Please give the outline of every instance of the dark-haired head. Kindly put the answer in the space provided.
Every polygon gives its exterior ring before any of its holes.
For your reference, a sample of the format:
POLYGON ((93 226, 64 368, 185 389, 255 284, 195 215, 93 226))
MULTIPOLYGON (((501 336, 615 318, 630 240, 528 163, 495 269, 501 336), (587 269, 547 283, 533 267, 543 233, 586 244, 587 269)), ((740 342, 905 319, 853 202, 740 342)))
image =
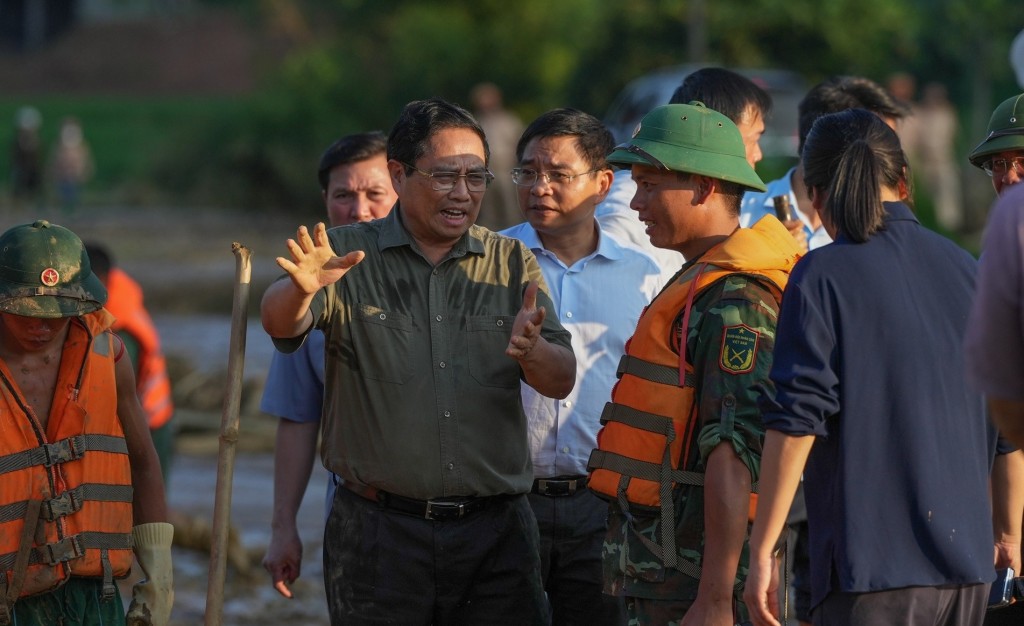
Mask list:
POLYGON ((751 80, 733 71, 717 67, 706 67, 690 73, 677 88, 670 99, 669 104, 686 104, 695 100, 703 102, 706 106, 721 113, 738 125, 749 107, 753 107, 763 119, 767 120, 771 113, 772 103, 770 95, 751 80))
POLYGON ((723 114, 736 124, 743 138, 747 160, 753 167, 761 160, 762 154, 759 142, 765 128, 765 124, 771 112, 772 104, 771 97, 764 90, 749 79, 735 72, 723 68, 707 67, 690 73, 676 90, 670 100, 670 104, 686 104, 692 101, 699 101, 709 108, 723 114))
POLYGON ((883 87, 870 79, 856 76, 832 76, 813 87, 798 105, 799 118, 798 122, 799 150, 801 154, 808 134, 816 120, 821 116, 855 108, 864 109, 873 113, 890 123, 894 124, 908 114, 907 108, 883 87))
POLYGON ((897 195, 909 204, 909 167, 896 133, 874 113, 861 109, 850 109, 820 117, 813 125, 805 143, 802 158, 805 182, 822 217, 831 230, 856 242, 863 242, 883 228, 885 211, 882 201, 883 192, 897 195))
POLYGON ((429 143, 434 134, 443 129, 464 128, 474 131, 483 143, 485 159, 485 167, 489 162, 490 152, 483 129, 472 115, 462 107, 439 98, 409 102, 403 109, 388 137, 387 146, 387 156, 389 160, 396 160, 406 164, 415 164, 425 153, 429 143))
POLYGON ((601 121, 588 113, 573 108, 560 108, 546 112, 537 118, 526 128, 518 142, 516 149, 516 158, 521 162, 526 147, 533 139, 551 137, 568 136, 576 138, 576 148, 591 170, 601 169, 609 167, 606 160, 607 155, 611 153, 615 146, 614 138, 601 121))
POLYGON ((321 157, 318 168, 318 179, 322 192, 326 192, 328 188, 330 171, 339 166, 364 161, 376 156, 386 154, 387 138, 382 131, 371 131, 344 136, 333 143, 326 150, 321 157))

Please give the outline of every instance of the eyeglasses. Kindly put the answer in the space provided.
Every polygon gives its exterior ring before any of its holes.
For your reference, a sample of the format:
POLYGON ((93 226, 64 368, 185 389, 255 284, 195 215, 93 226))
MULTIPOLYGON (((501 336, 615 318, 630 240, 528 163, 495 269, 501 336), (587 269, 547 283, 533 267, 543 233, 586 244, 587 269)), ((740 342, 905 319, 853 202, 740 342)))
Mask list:
POLYGON ((1017 156, 1009 159, 992 159, 983 164, 984 171, 990 176, 1004 176, 1011 168, 1017 176, 1024 176, 1024 156, 1017 156))
POLYGON ((483 192, 495 177, 489 170, 461 173, 443 171, 437 172, 429 172, 421 170, 413 165, 401 161, 401 163, 431 180, 431 188, 436 191, 450 191, 455 188, 460 178, 465 178, 467 187, 470 192, 483 192))
POLYGON ((526 187, 532 187, 541 178, 547 183, 551 185, 566 185, 570 183, 575 179, 579 177, 601 171, 600 169, 591 170, 586 172, 575 174, 568 174, 564 172, 557 171, 553 171, 542 173, 532 169, 522 168, 514 168, 511 173, 513 181, 516 185, 526 187))

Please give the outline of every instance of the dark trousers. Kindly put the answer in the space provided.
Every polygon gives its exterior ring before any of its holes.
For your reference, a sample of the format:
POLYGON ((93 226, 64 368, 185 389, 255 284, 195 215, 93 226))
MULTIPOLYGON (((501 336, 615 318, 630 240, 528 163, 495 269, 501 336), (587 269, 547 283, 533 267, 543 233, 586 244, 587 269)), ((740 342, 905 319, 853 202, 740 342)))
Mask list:
POLYGON ((871 626, 882 625, 935 626, 979 626, 983 621, 988 599, 989 585, 985 584, 935 587, 914 587, 866 593, 830 593, 811 613, 814 626, 871 626))
POLYGON ((516 626, 549 624, 548 611, 541 583, 537 524, 525 496, 508 497, 461 519, 433 521, 397 512, 339 487, 326 525, 324 543, 324 576, 332 625, 397 624, 406 626, 490 624, 516 626))
POLYGON ((552 623, 558 626, 623 626, 626 622, 624 598, 602 594, 602 571, 601 550, 607 531, 608 504, 586 488, 568 496, 549 496, 534 494, 528 496, 539 527, 541 568, 544 584, 552 610, 552 623))

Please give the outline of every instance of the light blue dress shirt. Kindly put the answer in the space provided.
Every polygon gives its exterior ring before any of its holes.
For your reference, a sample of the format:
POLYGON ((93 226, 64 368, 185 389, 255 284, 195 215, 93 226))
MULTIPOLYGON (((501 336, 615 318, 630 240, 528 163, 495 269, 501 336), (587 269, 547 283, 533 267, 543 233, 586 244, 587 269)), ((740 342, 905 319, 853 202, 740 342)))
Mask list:
POLYGON ((616 379, 616 368, 643 309, 659 291, 664 281, 659 267, 648 255, 624 245, 600 230, 598 247, 595 252, 568 267, 544 247, 536 232, 527 222, 504 230, 501 234, 518 239, 531 249, 539 263, 557 311, 550 311, 572 335, 572 346, 577 362, 576 384, 568 397, 558 400, 542 396, 523 382, 522 389, 523 406, 528 419, 529 437, 535 476, 539 478, 587 474, 587 461, 596 442, 600 416, 616 379))
POLYGON ((809 249, 816 249, 833 241, 822 225, 813 230, 807 216, 799 210, 796 197, 792 189, 791 178, 796 168, 792 168, 781 178, 767 183, 765 192, 748 192, 744 194, 741 206, 740 225, 746 229, 766 215, 776 215, 772 198, 781 195, 787 195, 797 217, 803 222, 809 249))

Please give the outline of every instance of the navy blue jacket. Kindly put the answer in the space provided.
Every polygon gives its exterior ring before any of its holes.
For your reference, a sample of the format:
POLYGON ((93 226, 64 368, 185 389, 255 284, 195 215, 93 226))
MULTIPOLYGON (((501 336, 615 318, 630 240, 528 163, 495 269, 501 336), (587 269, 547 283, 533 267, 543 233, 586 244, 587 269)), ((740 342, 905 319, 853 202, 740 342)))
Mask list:
POLYGON ((967 387, 962 342, 975 283, 976 260, 953 243, 923 227, 903 203, 887 203, 886 227, 862 244, 841 236, 833 243, 810 252, 795 268, 782 301, 771 377, 776 396, 763 398, 765 428, 793 435, 817 435, 805 472, 812 577, 812 606, 819 604, 829 592, 868 592, 914 586, 981 583, 993 580, 993 539, 987 481, 995 448, 995 435, 985 417, 982 398, 967 387))

